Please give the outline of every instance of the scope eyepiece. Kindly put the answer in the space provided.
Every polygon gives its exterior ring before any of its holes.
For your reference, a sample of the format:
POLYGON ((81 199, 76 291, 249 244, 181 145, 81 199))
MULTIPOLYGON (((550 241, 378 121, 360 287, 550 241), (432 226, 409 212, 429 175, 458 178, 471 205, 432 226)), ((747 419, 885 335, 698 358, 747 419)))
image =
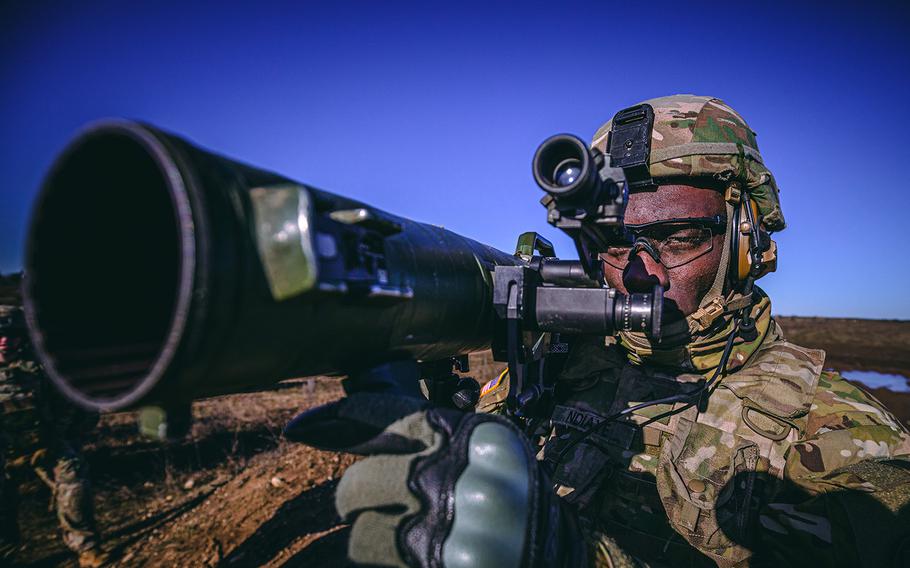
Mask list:
POLYGON ((568 134, 561 134, 550 137, 539 146, 534 156, 532 165, 535 181, 543 190, 552 195, 561 197, 585 193, 595 188, 599 180, 592 153, 580 138, 568 134))
POLYGON ((556 168, 553 177, 555 184, 561 187, 567 187, 573 184, 580 178, 583 171, 579 162, 573 158, 569 158, 560 163, 556 168))

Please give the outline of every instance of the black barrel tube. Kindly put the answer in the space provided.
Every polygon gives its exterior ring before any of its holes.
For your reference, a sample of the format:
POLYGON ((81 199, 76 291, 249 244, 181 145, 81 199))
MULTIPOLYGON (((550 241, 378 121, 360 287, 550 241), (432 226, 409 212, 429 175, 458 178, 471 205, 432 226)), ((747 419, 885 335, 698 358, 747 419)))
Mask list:
POLYGON ((70 398, 91 409, 113 410, 148 402, 166 402, 241 391, 291 377, 344 373, 405 356, 428 361, 490 347, 493 325, 491 270, 497 265, 519 263, 512 256, 436 226, 415 222, 208 152, 151 126, 127 121, 105 121, 88 128, 65 149, 46 178, 33 211, 25 262, 25 309, 35 350, 50 377, 70 398))
POLYGON ((571 334, 613 335, 617 330, 640 332, 659 340, 661 333, 662 302, 663 290, 657 285, 652 293, 623 294, 612 288, 570 288, 554 286, 540 286, 535 289, 534 324, 539 330, 571 334))

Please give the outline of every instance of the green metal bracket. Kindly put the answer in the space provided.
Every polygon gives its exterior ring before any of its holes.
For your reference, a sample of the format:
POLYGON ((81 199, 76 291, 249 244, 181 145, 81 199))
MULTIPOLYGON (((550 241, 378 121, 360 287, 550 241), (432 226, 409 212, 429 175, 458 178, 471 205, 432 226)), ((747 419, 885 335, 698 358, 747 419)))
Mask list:
POLYGON ((535 232, 525 232, 519 236, 516 248, 515 255, 525 256, 529 257, 533 256, 536 250, 542 257, 555 257, 555 251, 551 242, 535 232))

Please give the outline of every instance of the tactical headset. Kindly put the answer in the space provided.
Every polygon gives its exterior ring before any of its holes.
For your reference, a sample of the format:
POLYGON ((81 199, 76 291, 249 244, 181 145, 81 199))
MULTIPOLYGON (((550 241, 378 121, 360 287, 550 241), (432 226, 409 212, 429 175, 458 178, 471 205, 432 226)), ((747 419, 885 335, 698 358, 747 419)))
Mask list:
POLYGON ((730 226, 730 258, 728 274, 734 286, 743 285, 749 278, 753 281, 776 269, 777 257, 777 248, 769 233, 763 227, 756 202, 734 182, 728 188, 725 194, 725 200, 733 206, 733 213, 730 226))

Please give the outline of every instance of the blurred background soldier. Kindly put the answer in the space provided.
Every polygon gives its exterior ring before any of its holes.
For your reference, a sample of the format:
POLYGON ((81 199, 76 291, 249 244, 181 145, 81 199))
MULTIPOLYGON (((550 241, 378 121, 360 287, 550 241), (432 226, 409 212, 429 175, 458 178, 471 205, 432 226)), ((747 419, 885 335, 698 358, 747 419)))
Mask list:
POLYGON ((97 423, 97 415, 87 413, 65 401, 49 383, 38 364, 33 361, 18 297, 0 297, 0 473, 0 563, 11 561, 18 548, 19 538, 17 518, 18 484, 11 471, 15 465, 27 465, 51 490, 52 504, 61 528, 64 544, 78 555, 80 566, 94 567, 103 565, 106 560, 94 522, 92 495, 87 466, 81 454, 82 436, 97 423))

